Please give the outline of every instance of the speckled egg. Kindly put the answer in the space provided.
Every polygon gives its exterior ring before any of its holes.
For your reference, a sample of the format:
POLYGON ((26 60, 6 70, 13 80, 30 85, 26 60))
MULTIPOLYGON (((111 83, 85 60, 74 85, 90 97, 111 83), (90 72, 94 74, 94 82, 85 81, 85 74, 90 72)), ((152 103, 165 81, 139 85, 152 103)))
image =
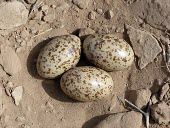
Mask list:
POLYGON ((125 69, 130 66, 131 66, 134 60, 134 53, 130 45, 122 39, 117 38, 115 35, 111 34, 93 34, 95 35, 91 35, 86 38, 83 44, 83 50, 85 54, 85 55, 88 59, 91 62, 100 68, 107 71, 120 70, 125 69))
POLYGON ((44 78, 53 79, 59 76, 66 71, 75 66, 78 62, 80 58, 81 47, 81 43, 79 38, 73 35, 65 35, 63 36, 59 36, 50 41, 42 50, 39 55, 37 61, 37 68, 38 74, 44 78))
POLYGON ((108 73, 101 69, 94 67, 88 66, 85 66, 81 67, 76 67, 66 72, 62 77, 60 81, 60 83, 61 87, 65 94, 74 99, 81 101, 92 101, 106 98, 107 97, 113 93, 113 89, 114 85, 113 81, 111 77, 108 73))

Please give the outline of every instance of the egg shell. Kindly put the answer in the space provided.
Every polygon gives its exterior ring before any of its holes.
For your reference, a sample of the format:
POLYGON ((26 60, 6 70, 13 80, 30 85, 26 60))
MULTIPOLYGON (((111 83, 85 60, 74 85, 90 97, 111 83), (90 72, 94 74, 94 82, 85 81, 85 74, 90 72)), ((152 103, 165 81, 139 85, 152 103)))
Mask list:
POLYGON ((101 69, 94 67, 88 66, 84 66, 82 67, 76 67, 66 72, 62 77, 60 81, 60 83, 61 87, 65 94, 74 99, 81 101, 92 101, 106 98, 112 94, 113 92, 114 85, 113 81, 111 77, 108 73, 101 69))
POLYGON ((98 67, 102 69, 107 71, 120 70, 126 69, 127 67, 131 66, 134 60, 134 53, 131 47, 127 42, 122 39, 117 38, 115 35, 111 34, 93 34, 95 35, 91 35, 86 38, 83 44, 83 50, 85 55, 88 59, 88 60, 94 64, 98 67))
POLYGON ((43 48, 38 57, 37 62, 37 68, 38 74, 44 78, 53 79, 59 76, 66 71, 75 66, 78 62, 80 58, 81 47, 81 43, 79 38, 73 35, 63 35, 65 36, 60 36, 56 37, 52 40, 43 48))

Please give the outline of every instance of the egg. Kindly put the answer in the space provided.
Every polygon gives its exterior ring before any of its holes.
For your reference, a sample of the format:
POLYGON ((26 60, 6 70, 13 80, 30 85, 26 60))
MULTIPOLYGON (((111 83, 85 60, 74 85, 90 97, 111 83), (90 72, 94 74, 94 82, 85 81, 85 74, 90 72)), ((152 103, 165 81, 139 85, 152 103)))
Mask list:
POLYGON ((66 72, 61 78, 60 82, 61 88, 65 94, 74 99, 80 101, 93 101, 106 98, 110 96, 113 92, 114 85, 113 81, 111 77, 108 73, 101 69, 95 67, 89 66, 85 66, 81 67, 76 67, 66 72))
POLYGON ((81 43, 79 38, 73 35, 63 35, 65 36, 60 36, 56 37, 52 40, 43 48, 38 57, 37 62, 37 69, 38 73, 41 77, 49 79, 53 79, 59 76, 63 73, 70 69, 70 68, 75 67, 78 62, 80 58, 81 47, 81 43))
POLYGON ((85 40, 83 44, 83 49, 84 53, 88 60, 98 67, 102 69, 107 71, 122 70, 127 68, 132 65, 132 64, 134 60, 134 53, 131 47, 127 42, 122 39, 117 38, 115 35, 111 34, 96 34, 92 35, 89 35, 85 40))

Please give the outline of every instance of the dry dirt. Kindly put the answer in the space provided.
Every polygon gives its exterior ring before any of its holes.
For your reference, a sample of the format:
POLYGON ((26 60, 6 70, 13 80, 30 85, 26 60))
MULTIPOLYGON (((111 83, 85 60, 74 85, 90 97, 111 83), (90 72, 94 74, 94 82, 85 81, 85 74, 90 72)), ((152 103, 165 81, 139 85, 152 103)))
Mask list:
MULTIPOLYGON (((43 79, 37 75, 35 64, 37 56, 41 48, 53 37, 70 33, 74 34, 78 36, 80 28, 88 28, 92 29, 97 33, 115 33, 126 40, 128 43, 132 44, 127 33, 127 29, 124 25, 130 25, 137 29, 143 30, 155 35, 159 39, 161 35, 165 36, 170 30, 170 0, 88 0, 81 0, 82 3, 77 0, 42 0, 44 5, 49 5, 41 7, 42 8, 38 10, 35 9, 35 17, 32 12, 26 23, 18 19, 19 25, 11 21, 10 29, 0 30, 0 44, 7 45, 15 51, 20 61, 22 69, 18 68, 18 62, 14 63, 13 68, 17 68, 19 70, 12 74, 8 73, 11 71, 5 70, 6 65, 2 62, 0 67, 3 69, 0 77, 1 80, 0 85, 2 88, 2 97, 3 111, 0 122, 0 128, 93 128, 102 120, 112 113, 128 111, 116 99, 109 99, 92 102, 78 102, 73 100, 64 94, 60 88, 59 83, 59 79, 53 80, 49 80, 43 79), (7 92, 6 82, 13 82, 12 92, 15 87, 22 86, 23 90, 22 99, 17 107, 10 95, 10 90, 7 92), (112 10, 110 15, 108 10, 112 10), (108 110, 112 107, 111 111, 108 110)), ((123 98, 125 94, 126 89, 133 89, 149 88, 153 94, 157 93, 163 84, 168 78, 170 74, 166 70, 161 53, 158 54, 154 60, 145 67, 139 70, 138 61, 138 57, 136 56, 135 62, 128 70, 121 71, 109 72, 115 82, 115 94, 123 98)), ((170 128, 170 124, 162 125, 157 125, 151 118, 151 128, 170 128)), ((82 54, 82 56, 78 66, 87 65, 91 65, 82 54)), ((26 4, 23 0, 17 0, 23 2, 28 10, 33 7, 28 4, 35 1, 33 0, 26 0, 26 4)), ((14 59, 6 57, 4 60, 11 60, 16 61, 14 59)), ((145 127, 144 122, 141 128, 145 127)), ((1 14, 5 15, 8 10, 6 12, 1 14)), ((16 18, 20 16, 16 14, 16 18)), ((0 16, 0 24, 2 18, 0 16)), ((15 16, 10 17, 15 19, 15 16)), ((4 0, 0 0, 1 3, 4 0)))

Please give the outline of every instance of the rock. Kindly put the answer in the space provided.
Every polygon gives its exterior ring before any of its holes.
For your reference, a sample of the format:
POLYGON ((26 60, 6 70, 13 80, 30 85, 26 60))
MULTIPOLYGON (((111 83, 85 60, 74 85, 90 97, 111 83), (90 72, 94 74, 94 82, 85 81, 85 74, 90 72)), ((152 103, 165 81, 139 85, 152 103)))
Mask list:
POLYGON ((169 106, 164 102, 160 102, 162 103, 152 105, 151 108, 151 114, 152 118, 160 124, 164 123, 167 124, 170 120, 170 106, 169 106))
POLYGON ((22 100, 23 88, 22 86, 17 86, 19 87, 16 87, 12 93, 12 96, 14 100, 16 106, 18 106, 21 100, 22 100))
POLYGON ((44 5, 42 6, 41 7, 41 11, 45 11, 49 9, 49 6, 48 5, 44 5))
POLYGON ((98 8, 97 7, 96 12, 99 14, 103 14, 103 10, 98 8))
POLYGON ((107 20, 108 18, 109 20, 113 18, 114 14, 115 13, 111 10, 107 10, 109 11, 106 11, 105 15, 107 20))
POLYGON ((90 28, 81 28, 79 31, 79 36, 81 39, 85 39, 88 35, 93 34, 96 32, 90 28))
POLYGON ((162 100, 163 100, 163 99, 165 95, 168 91, 170 87, 169 88, 169 83, 165 83, 162 88, 161 91, 159 99, 162 100))
POLYGON ((52 4, 50 7, 54 9, 56 8, 56 5, 52 4))
POLYGON ((12 1, 14 2, 1 2, 0 5, 0 18, 1 16, 0 25, 0 29, 11 29, 15 27, 17 27, 21 25, 26 23, 28 19, 28 11, 25 6, 21 2, 17 1, 12 1))
POLYGON ((79 7, 80 9, 84 9, 87 8, 88 5, 90 0, 73 0, 73 3, 79 7))
POLYGON ((160 46, 159 45, 158 41, 148 32, 142 31, 138 29, 136 29, 130 26, 126 25, 127 33, 128 34, 134 51, 136 56, 139 58, 138 65, 140 69, 142 69, 147 65, 153 61, 162 50, 160 46))
POLYGON ((94 11, 90 11, 92 12, 89 12, 88 17, 90 20, 94 20, 96 17, 96 13, 94 11))
POLYGON ((48 23, 52 23, 55 18, 55 15, 51 14, 49 14, 45 16, 44 15, 43 20, 48 23))
POLYGON ((1 45, 0 48, 1 53, 0 54, 0 63, 3 67, 5 72, 13 76, 14 75, 19 72, 21 71, 21 63, 19 58, 15 52, 11 47, 3 45, 1 45))
POLYGON ((140 128, 142 124, 142 114, 132 111, 131 112, 123 113, 119 113, 111 115, 104 120, 99 123, 95 128, 140 128))
POLYGON ((68 3, 65 2, 63 3, 59 6, 56 8, 56 11, 61 13, 64 14, 69 10, 70 6, 68 3))
POLYGON ((148 89, 141 89, 137 90, 132 90, 130 91, 127 99, 140 108, 145 108, 146 107, 148 102, 149 102, 151 95, 151 91, 148 89))
POLYGON ((21 38, 26 39, 24 38, 29 37, 29 31, 28 31, 24 29, 23 32, 22 30, 20 34, 21 38))
POLYGON ((8 81, 6 85, 5 86, 5 91, 8 96, 12 96, 11 95, 13 87, 13 83, 9 81, 8 81))
POLYGON ((34 41, 35 40, 31 39, 25 44, 29 47, 32 46, 34 42, 34 41))
POLYGON ((25 117, 17 117, 15 120, 15 121, 20 122, 25 121, 25 117))
POLYGON ((21 127, 22 128, 31 128, 31 126, 26 124, 22 124, 21 127))
POLYGON ((3 102, 2 95, 3 95, 2 91, 2 87, 0 85, 0 116, 1 116, 4 110, 3 107, 3 102))
POLYGON ((158 103, 158 99, 159 99, 157 94, 154 94, 151 98, 151 103, 154 104, 158 103))

